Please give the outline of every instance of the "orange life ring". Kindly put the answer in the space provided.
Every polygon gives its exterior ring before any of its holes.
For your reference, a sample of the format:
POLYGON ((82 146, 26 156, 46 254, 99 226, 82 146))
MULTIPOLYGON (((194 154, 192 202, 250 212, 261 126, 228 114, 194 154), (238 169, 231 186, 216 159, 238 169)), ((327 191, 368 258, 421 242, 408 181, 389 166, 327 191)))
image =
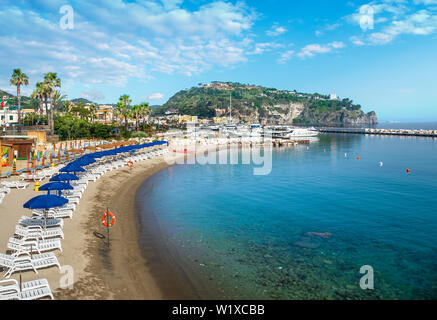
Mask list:
POLYGON ((127 161, 127 166, 131 168, 133 167, 133 163, 134 162, 130 161, 128 163, 127 161))
POLYGON ((115 223, 115 221, 116 219, 114 214, 110 212, 107 212, 103 214, 101 219, 102 223, 105 227, 112 227, 115 223), (108 216, 110 216, 112 218, 111 222, 107 223, 106 218, 108 216))

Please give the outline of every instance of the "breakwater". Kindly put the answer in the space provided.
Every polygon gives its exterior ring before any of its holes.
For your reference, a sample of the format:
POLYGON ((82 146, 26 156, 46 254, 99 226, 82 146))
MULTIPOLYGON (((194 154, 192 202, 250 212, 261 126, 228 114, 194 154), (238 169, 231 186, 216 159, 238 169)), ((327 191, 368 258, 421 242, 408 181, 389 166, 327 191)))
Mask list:
POLYGON ((437 130, 419 130, 397 129, 384 129, 362 128, 319 128, 318 131, 322 133, 333 133, 362 134, 385 135, 408 136, 437 137, 437 130))

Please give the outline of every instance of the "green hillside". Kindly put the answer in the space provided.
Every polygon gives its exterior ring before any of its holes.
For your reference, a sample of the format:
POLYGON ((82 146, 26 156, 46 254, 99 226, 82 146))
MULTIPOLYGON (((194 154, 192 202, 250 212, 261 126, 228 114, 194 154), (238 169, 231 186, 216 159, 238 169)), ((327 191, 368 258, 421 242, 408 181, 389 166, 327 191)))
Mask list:
POLYGON ((243 118, 258 116, 261 120, 265 117, 267 122, 275 121, 270 119, 273 114, 280 115, 277 118, 284 114, 284 119, 291 119, 285 114, 291 110, 285 106, 301 106, 302 109, 298 117, 292 119, 292 123, 322 123, 363 122, 367 122, 366 117, 370 117, 369 122, 377 121, 374 113, 367 115, 363 113, 359 104, 355 104, 349 99, 329 100, 329 96, 316 93, 312 94, 296 92, 230 82, 214 82, 207 85, 200 85, 187 90, 179 91, 162 106, 154 111, 155 116, 173 113, 197 116, 201 118, 211 118, 216 116, 216 109, 228 109, 231 95, 232 99, 232 109, 233 115, 243 118))

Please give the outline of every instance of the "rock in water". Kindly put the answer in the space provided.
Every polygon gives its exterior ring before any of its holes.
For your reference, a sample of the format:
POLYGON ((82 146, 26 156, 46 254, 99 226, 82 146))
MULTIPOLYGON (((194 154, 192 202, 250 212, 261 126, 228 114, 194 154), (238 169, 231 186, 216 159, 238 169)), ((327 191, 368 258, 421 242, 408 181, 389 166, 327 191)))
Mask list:
POLYGON ((310 237, 303 237, 302 239, 293 243, 293 245, 300 247, 311 249, 314 249, 319 247, 321 245, 316 241, 312 241, 310 237))
POLYGON ((328 232, 323 233, 317 232, 307 232, 306 235, 309 236, 313 236, 326 239, 332 237, 332 234, 328 232))

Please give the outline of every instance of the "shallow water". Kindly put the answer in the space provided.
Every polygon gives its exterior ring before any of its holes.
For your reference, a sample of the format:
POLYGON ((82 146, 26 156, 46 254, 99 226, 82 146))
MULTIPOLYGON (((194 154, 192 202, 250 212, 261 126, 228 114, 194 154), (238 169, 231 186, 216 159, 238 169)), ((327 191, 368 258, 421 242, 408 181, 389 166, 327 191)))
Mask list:
POLYGON ((271 174, 264 176, 254 176, 252 165, 178 165, 161 172, 147 182, 149 191, 144 200, 145 211, 157 219, 163 241, 176 249, 198 281, 198 287, 206 286, 215 292, 215 298, 263 299, 424 299, 437 298, 437 141, 429 138, 364 136, 360 135, 322 135, 318 142, 305 146, 275 150, 273 154, 273 166, 271 174), (374 271, 374 290, 362 290, 359 285, 362 265, 371 265, 374 271), (315 235, 310 232, 330 233, 324 236, 315 235))

